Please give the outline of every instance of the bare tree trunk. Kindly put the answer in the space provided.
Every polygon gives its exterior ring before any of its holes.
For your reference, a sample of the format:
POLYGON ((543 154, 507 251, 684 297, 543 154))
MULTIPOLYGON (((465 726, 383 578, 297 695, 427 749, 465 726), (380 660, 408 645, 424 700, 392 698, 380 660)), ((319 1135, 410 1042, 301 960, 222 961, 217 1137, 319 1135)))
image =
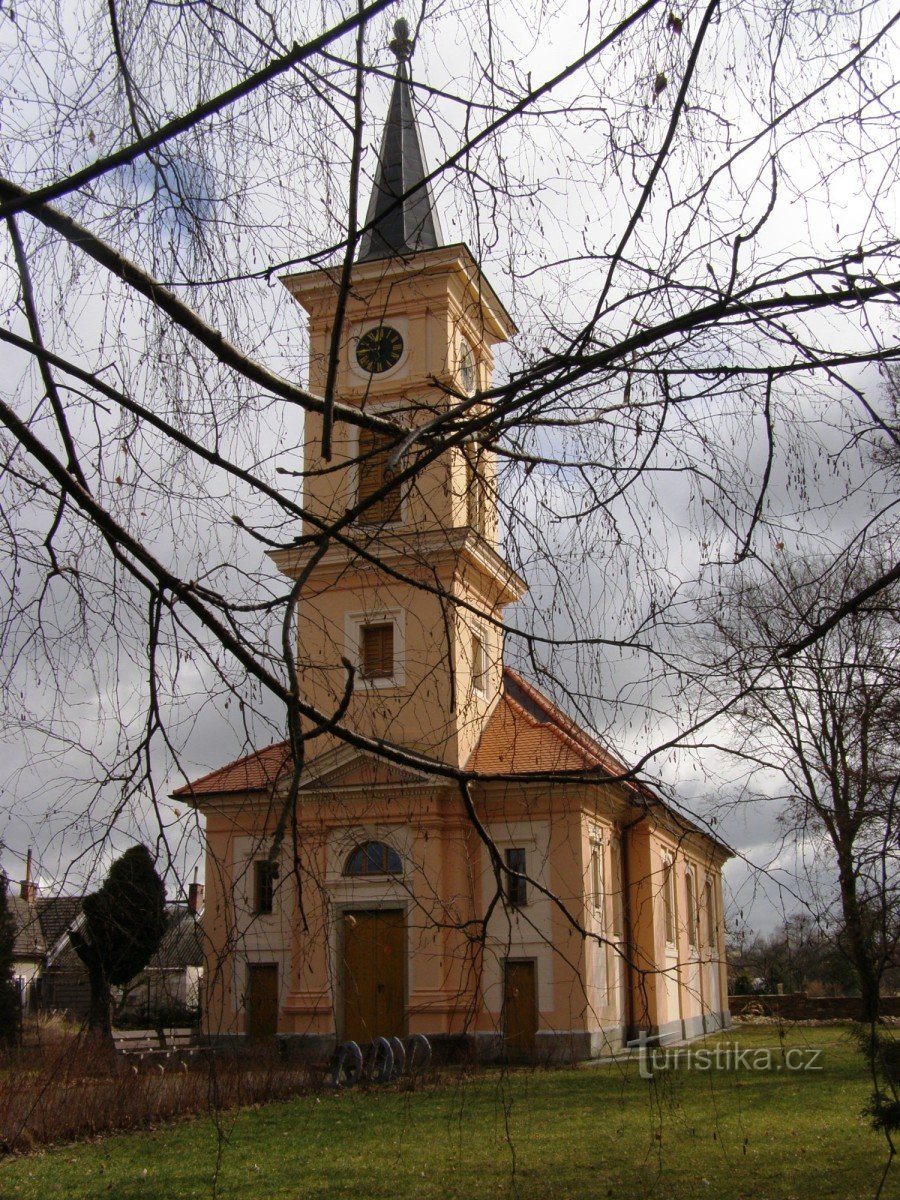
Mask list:
POLYGON ((70 931, 69 936, 73 946, 87 969, 90 991, 90 998, 88 1016, 88 1026, 91 1034, 111 1041, 112 1033, 110 984, 102 962, 93 946, 77 931, 70 931))
POLYGON ((856 876, 846 854, 838 852, 844 935, 848 951, 856 973, 860 989, 862 1023, 873 1027, 880 1018, 880 974, 876 957, 876 952, 866 925, 866 919, 857 893, 856 876))
POLYGON ((89 1030, 96 1036, 111 1040, 112 1034, 111 1011, 111 995, 108 981, 102 967, 98 964, 88 964, 88 973, 90 988, 90 1002, 88 1020, 89 1030))

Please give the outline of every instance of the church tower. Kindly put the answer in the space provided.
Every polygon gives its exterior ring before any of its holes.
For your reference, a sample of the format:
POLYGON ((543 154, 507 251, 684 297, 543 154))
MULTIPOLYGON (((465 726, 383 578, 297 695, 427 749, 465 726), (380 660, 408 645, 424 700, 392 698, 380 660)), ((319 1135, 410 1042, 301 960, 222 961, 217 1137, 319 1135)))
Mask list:
POLYGON ((347 697, 344 728, 472 771, 471 813, 453 782, 386 762, 324 733, 312 743, 296 797, 290 786, 291 742, 260 749, 179 789, 205 816, 208 848, 204 926, 209 952, 203 1009, 205 1028, 216 1036, 295 1037, 314 1060, 325 1060, 337 1044, 422 1035, 456 1053, 571 1061, 604 1053, 638 1035, 688 1037, 728 1024, 720 875, 727 850, 670 808, 592 735, 502 662, 503 609, 523 595, 525 586, 499 554, 495 466, 490 447, 461 436, 430 444, 424 426, 469 403, 471 415, 485 414, 495 349, 515 332, 511 320, 465 245, 444 243, 421 149, 408 66, 411 48, 405 22, 397 22, 392 48, 399 59, 366 218, 353 264, 289 275, 282 281, 309 316, 310 389, 323 395, 331 378, 342 418, 330 434, 322 418, 308 415, 304 435, 304 524, 296 543, 272 553, 277 566, 295 582, 298 682, 303 698, 327 720, 347 697), (278 838, 287 802, 292 804, 292 845, 278 838))
MULTIPOLYGON (((281 571, 301 582, 295 607, 301 696, 328 718, 339 706, 348 681, 347 662, 355 668, 352 696, 344 722, 359 733, 430 754, 450 764, 465 766, 502 688, 502 609, 524 593, 524 586, 497 550, 498 523, 493 456, 476 441, 451 445, 405 481, 401 473, 424 443, 398 456, 403 438, 343 422, 336 424, 327 460, 323 455, 323 418, 307 415, 304 440, 305 506, 309 514, 297 546, 272 554, 281 571), (336 528, 324 545, 318 534, 336 528)), ((396 21, 392 45, 398 64, 364 229, 341 310, 341 265, 285 276, 282 282, 308 315, 310 355, 309 388, 324 394, 337 322, 337 362, 331 362, 337 401, 367 414, 386 417, 410 431, 491 385, 494 348, 516 332, 511 319, 464 244, 444 245, 419 138, 408 64, 412 49, 405 21, 396 21)))

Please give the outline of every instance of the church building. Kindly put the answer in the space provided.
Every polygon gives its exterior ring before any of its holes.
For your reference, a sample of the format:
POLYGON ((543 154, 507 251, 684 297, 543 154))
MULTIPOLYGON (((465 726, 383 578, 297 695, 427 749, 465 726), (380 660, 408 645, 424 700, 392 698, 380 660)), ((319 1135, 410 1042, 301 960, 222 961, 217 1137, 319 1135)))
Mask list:
MULTIPOLYGON (((690 1037, 728 1024, 721 880, 727 849, 673 809, 529 681, 503 665, 503 610, 523 596, 527 586, 502 557, 491 452, 473 439, 449 445, 407 478, 397 434, 338 421, 323 458, 323 420, 305 419, 305 524, 296 544, 271 553, 275 563, 297 586, 294 616, 300 696, 350 735, 307 724, 299 789, 292 795, 293 763, 289 742, 268 746, 177 790, 204 815, 207 846, 204 927, 208 948, 203 1021, 210 1036, 299 1038, 312 1057, 325 1057, 338 1042, 415 1034, 479 1056, 571 1060, 607 1053, 642 1032, 690 1037), (400 753, 378 753, 382 741, 400 753)), ((344 298, 340 266, 291 274, 281 281, 309 318, 310 390, 324 395, 330 370, 342 404, 416 428, 491 386, 494 349, 516 333, 512 320, 465 244, 445 242, 426 173, 408 67, 411 48, 405 22, 397 22, 393 47, 398 64, 365 226, 344 298)))

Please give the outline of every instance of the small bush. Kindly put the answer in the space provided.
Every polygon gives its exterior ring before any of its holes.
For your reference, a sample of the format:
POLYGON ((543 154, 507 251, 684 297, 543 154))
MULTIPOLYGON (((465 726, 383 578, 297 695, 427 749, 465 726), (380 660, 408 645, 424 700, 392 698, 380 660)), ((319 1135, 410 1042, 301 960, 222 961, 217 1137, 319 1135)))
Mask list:
POLYGON ((108 1045, 68 1026, 61 1037, 6 1054, 0 1062, 0 1150, 25 1152, 47 1144, 72 1141, 116 1130, 136 1129, 179 1117, 208 1111, 213 1104, 219 1110, 289 1098, 320 1085, 307 1066, 288 1062, 271 1047, 250 1052, 202 1052, 191 1058, 161 1060, 147 1059, 140 1062, 114 1053, 108 1045))

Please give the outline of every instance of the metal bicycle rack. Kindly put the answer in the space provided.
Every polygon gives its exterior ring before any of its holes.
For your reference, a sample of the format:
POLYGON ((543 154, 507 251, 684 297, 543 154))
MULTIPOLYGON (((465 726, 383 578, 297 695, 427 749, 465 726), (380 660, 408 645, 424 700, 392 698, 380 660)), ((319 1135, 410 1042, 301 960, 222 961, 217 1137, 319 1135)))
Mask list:
POLYGON ((401 1077, 421 1077, 429 1067, 432 1056, 432 1050, 429 1040, 423 1034, 413 1034, 404 1041, 397 1037, 388 1038, 380 1037, 373 1039, 366 1056, 355 1041, 346 1041, 337 1048, 329 1073, 330 1084, 336 1088, 352 1088, 365 1079, 377 1084, 382 1084, 401 1077))
POLYGON ((334 1087, 338 1088, 355 1086, 362 1076, 363 1068, 363 1054, 355 1041, 349 1041, 341 1044, 338 1048, 330 1074, 330 1081, 334 1087))

